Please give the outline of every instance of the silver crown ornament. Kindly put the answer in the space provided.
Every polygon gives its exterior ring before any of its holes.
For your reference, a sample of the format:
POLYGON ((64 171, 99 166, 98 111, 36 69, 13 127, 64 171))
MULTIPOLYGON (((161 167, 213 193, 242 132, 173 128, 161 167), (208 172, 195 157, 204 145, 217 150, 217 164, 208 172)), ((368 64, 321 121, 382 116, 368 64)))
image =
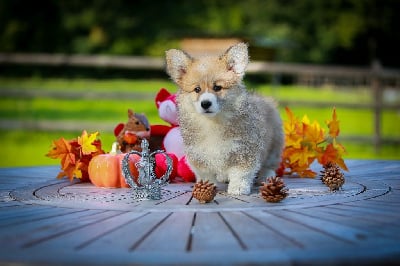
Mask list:
POLYGON ((171 157, 162 150, 157 150, 150 153, 148 140, 143 139, 141 144, 142 152, 140 152, 133 150, 126 154, 123 159, 122 164, 122 172, 126 182, 133 190, 134 198, 139 199, 147 199, 158 200, 162 198, 161 191, 161 187, 167 185, 169 181, 169 177, 172 171, 172 165, 173 165, 171 157), (163 176, 158 179, 154 171, 155 163, 155 154, 163 154, 166 158, 167 165, 167 169, 163 176), (139 174, 137 182, 135 182, 129 167, 129 156, 133 154, 137 154, 141 157, 139 161, 135 164, 138 170, 139 174))

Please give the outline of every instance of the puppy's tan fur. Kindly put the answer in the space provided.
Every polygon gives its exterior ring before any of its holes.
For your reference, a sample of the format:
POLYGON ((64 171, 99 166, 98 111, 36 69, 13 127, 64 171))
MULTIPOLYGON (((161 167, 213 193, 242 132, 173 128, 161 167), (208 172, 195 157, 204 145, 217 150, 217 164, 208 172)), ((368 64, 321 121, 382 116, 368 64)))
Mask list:
POLYGON ((248 57, 247 44, 239 43, 229 49, 219 57, 208 57, 194 58, 182 51, 173 49, 166 52, 167 72, 179 88, 178 93, 178 100, 179 120, 187 159, 198 180, 206 180, 224 182, 229 181, 228 193, 236 195, 245 194, 250 194, 253 183, 256 176, 263 178, 273 175, 279 163, 283 146, 283 138, 282 123, 278 112, 272 99, 264 99, 248 92, 242 82, 243 76, 248 63, 248 57))

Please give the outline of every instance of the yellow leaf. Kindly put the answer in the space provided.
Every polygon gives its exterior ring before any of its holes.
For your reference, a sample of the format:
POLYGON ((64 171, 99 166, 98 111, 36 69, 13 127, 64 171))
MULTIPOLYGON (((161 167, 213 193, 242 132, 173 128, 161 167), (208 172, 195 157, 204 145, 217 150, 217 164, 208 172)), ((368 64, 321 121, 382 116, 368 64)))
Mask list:
POLYGON ((304 134, 307 142, 310 143, 314 150, 315 148, 316 150, 317 145, 325 140, 324 134, 324 130, 321 128, 320 124, 316 121, 315 121, 311 124, 304 124, 303 130, 304 128, 304 134))
POLYGON ((300 167, 305 166, 303 167, 307 166, 308 167, 310 163, 309 164, 310 159, 311 161, 315 159, 315 155, 313 151, 308 150, 308 147, 302 147, 301 149, 297 149, 293 154, 291 154, 289 158, 291 162, 297 162, 300 167))
POLYGON ((288 147, 300 148, 301 146, 301 141, 303 140, 302 133, 302 126, 300 122, 294 115, 291 110, 287 107, 285 109, 288 117, 289 119, 283 123, 284 125, 285 141, 285 145, 288 147))
POLYGON ((304 115, 302 119, 302 123, 306 125, 309 125, 310 123, 310 121, 307 115, 304 115))
POLYGON ((80 144, 82 149, 82 154, 87 155, 97 151, 97 147, 94 145, 93 144, 97 137, 98 133, 98 132, 93 133, 89 135, 88 134, 86 131, 87 130, 84 130, 81 137, 78 137, 78 144, 80 144))
POLYGON ((327 120, 326 123, 329 129, 329 135, 334 138, 338 136, 340 132, 339 122, 341 121, 337 120, 336 108, 334 108, 333 111, 332 116, 332 120, 327 120))
POLYGON ((79 162, 78 164, 72 165, 72 164, 70 165, 65 169, 58 174, 57 177, 58 178, 68 177, 70 181, 71 181, 75 178, 73 177, 81 179, 82 177, 82 172, 80 167, 81 165, 79 162))
POLYGON ((284 121, 284 133, 287 134, 294 134, 296 131, 296 126, 298 122, 296 118, 292 112, 288 107, 285 108, 288 118, 290 119, 284 121))
POLYGON ((296 135, 286 135, 285 138, 285 145, 286 147, 290 147, 297 148, 297 149, 301 148, 301 143, 303 140, 303 138, 296 135))

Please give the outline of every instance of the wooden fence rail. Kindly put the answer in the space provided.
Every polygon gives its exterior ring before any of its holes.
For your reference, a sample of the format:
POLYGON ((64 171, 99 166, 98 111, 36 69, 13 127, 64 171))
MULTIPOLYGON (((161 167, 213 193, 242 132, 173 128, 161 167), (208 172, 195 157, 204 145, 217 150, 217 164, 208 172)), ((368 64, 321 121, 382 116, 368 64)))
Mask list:
MULTIPOLYGON (((248 67, 247 72, 251 74, 290 75, 295 77, 299 80, 312 79, 328 80, 332 82, 343 79, 352 79, 357 80, 365 85, 370 87, 374 102, 371 104, 352 104, 347 107, 372 109, 374 113, 374 134, 373 141, 377 152, 384 140, 381 134, 381 118, 383 109, 400 109, 400 103, 390 104, 383 101, 383 96, 384 90, 388 87, 393 89, 400 90, 400 69, 392 69, 384 68, 377 62, 373 63, 371 67, 324 66, 319 65, 266 62, 251 62, 248 67)), ((160 58, 133 56, 108 56, 49 54, 21 54, 17 53, 11 54, 0 53, 0 65, 44 65, 58 67, 62 66, 73 67, 94 67, 135 69, 150 70, 162 70, 164 67, 164 60, 160 58)), ((302 102, 308 106, 324 107, 328 104, 332 107, 332 103, 318 103, 302 102)))

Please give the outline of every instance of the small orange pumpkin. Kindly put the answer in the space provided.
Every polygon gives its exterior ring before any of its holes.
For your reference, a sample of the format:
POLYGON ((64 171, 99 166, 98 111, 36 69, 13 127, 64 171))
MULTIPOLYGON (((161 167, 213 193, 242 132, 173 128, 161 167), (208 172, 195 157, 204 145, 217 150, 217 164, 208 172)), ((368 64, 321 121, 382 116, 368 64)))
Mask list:
MULTIPOLYGON (((90 161, 88 169, 89 177, 90 181, 96 186, 101 187, 128 188, 130 187, 125 181, 122 171, 122 160, 126 154, 119 154, 115 155, 111 154, 101 154, 96 156, 90 161)), ((138 178, 138 170, 134 164, 140 160, 140 156, 133 154, 129 158, 130 160, 129 165, 131 173, 134 177, 138 178)))

